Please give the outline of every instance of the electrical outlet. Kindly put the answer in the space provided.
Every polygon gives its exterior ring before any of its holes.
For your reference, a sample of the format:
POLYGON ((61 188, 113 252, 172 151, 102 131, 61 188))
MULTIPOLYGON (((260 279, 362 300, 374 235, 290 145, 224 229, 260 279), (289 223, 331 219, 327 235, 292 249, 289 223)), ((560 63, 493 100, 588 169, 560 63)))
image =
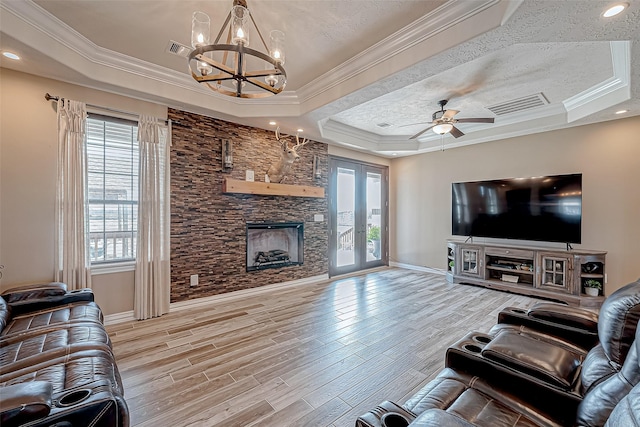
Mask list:
POLYGON ((190 276, 190 285, 191 287, 195 287, 198 286, 198 274, 194 274, 190 276))

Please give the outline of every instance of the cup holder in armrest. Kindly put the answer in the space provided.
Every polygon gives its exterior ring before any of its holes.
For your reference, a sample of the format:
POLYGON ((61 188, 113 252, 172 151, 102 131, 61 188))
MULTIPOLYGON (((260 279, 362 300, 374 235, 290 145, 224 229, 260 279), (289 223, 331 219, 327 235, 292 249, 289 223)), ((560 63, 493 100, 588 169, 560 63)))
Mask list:
POLYGON ((475 341, 482 344, 488 344, 490 341, 491 343, 491 338, 487 336, 475 335, 471 338, 475 341))
POLYGON ((478 346, 473 344, 466 344, 461 347, 466 350, 473 353, 481 353, 482 350, 483 349, 478 346))
POLYGON ((402 415, 394 412, 390 412, 383 415, 380 420, 383 427, 409 427, 410 421, 402 415))
POLYGON ((445 357, 445 367, 465 369, 471 364, 481 362, 484 360, 482 353, 485 347, 492 342, 493 338, 492 336, 479 332, 469 332, 469 333, 452 345, 448 347, 445 357))
POLYGON ((527 310, 516 308, 510 310, 514 313, 526 315, 528 312, 527 310))
POLYGON ((83 401, 87 399, 93 392, 89 389, 79 389, 81 390, 76 390, 63 395, 57 402, 57 406, 62 407, 66 407, 74 405, 83 401))

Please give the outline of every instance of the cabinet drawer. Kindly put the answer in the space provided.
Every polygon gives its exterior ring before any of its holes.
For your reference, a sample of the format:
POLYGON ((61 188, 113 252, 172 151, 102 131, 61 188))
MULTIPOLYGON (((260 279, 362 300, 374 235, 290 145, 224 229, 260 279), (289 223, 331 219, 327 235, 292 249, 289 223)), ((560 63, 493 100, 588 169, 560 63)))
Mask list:
POLYGON ((523 259, 534 259, 534 251, 530 250, 515 249, 511 248, 491 247, 485 247, 485 255, 498 256, 509 257, 523 259))

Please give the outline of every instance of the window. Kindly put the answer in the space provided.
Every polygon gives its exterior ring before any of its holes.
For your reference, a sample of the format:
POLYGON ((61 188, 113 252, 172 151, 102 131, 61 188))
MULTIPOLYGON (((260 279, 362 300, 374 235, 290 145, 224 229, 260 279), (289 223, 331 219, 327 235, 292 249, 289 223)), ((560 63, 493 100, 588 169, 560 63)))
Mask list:
POLYGON ((89 253, 92 266, 96 264, 134 260, 136 252, 137 217, 138 207, 138 159, 137 122, 90 114, 87 120, 86 139, 87 148, 89 243, 89 253))

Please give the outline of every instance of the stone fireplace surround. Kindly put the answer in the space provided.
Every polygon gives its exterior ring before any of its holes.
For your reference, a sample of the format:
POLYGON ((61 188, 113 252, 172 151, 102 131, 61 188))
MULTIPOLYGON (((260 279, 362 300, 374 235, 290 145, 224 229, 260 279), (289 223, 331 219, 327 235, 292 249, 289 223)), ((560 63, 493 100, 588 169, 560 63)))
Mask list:
MULTIPOLYGON (((171 301, 175 302, 328 274, 328 211, 327 198, 288 197, 222 193, 222 181, 226 178, 245 180, 245 170, 253 170, 257 181, 262 181, 270 165, 279 159, 280 147, 273 132, 245 126, 170 108, 168 118, 172 120, 171 172, 171 301), (304 222, 303 264, 246 272, 246 223, 269 222, 276 218, 281 222, 304 222), (234 165, 230 171, 222 168, 221 143, 227 139, 233 142, 234 165), (198 274, 199 285, 190 288, 189 281, 191 274, 198 274), (325 220, 314 223, 314 214, 323 214, 325 220)), ((293 165, 287 183, 320 187, 328 190, 328 155, 326 143, 310 142, 299 152, 301 160, 293 165), (313 155, 319 156, 320 178, 315 177, 313 171, 313 155)))

